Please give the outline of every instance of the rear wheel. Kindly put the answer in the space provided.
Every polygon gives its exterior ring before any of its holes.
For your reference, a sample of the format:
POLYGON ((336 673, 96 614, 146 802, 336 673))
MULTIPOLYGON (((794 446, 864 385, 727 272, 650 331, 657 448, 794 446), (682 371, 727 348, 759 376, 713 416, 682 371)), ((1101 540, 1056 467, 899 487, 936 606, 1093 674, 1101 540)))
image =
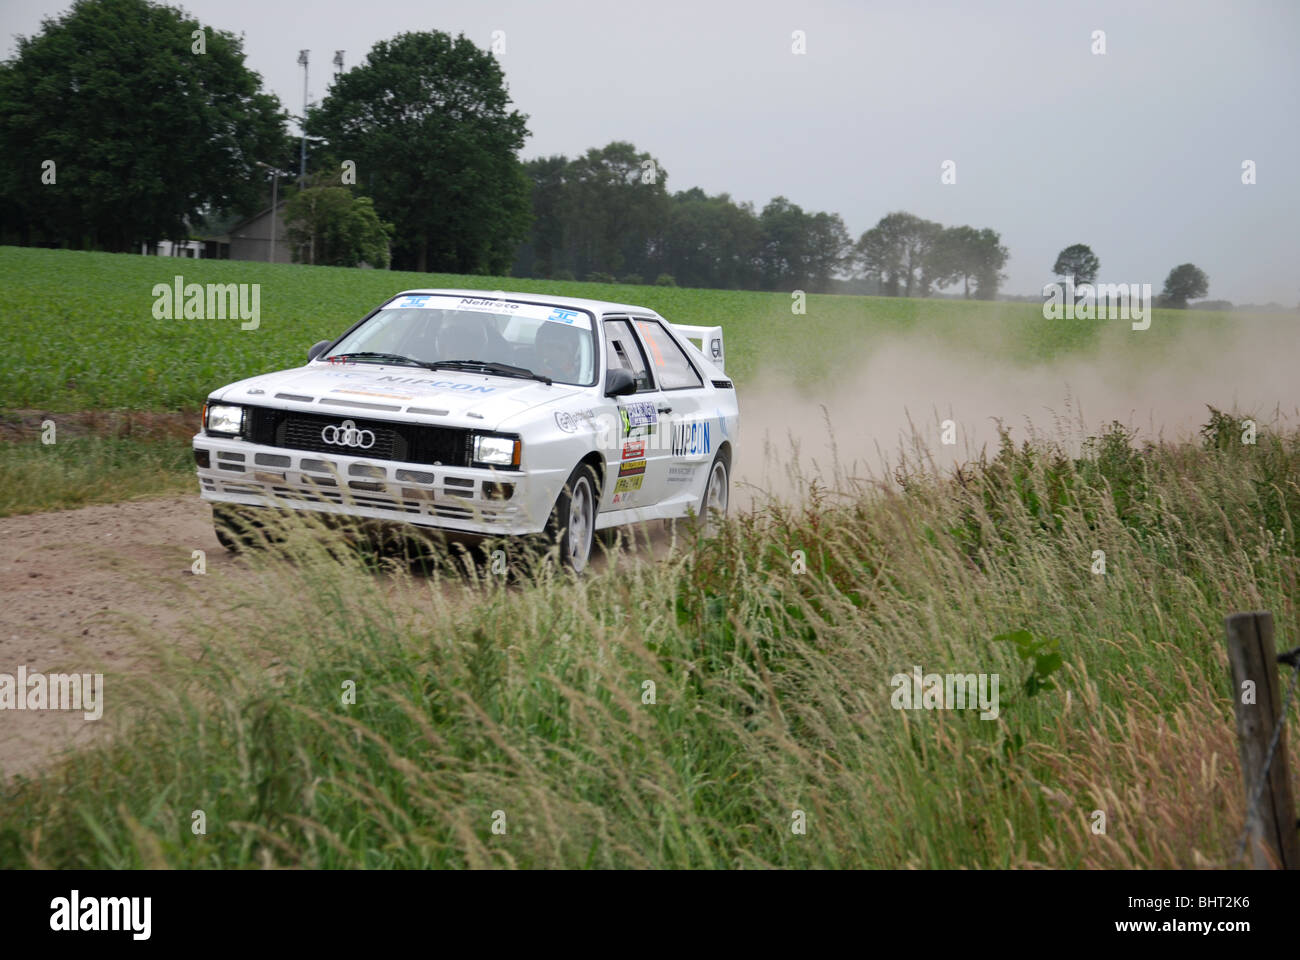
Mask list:
POLYGON ((706 534, 714 534, 726 515, 729 503, 729 461, 722 450, 718 452, 711 466, 699 513, 700 521, 706 534))
POLYGON ((588 464, 580 464, 569 477, 553 509, 548 527, 551 542, 558 544, 561 564, 576 573, 583 573, 589 562, 594 538, 597 497, 596 492, 597 487, 594 473, 588 464))

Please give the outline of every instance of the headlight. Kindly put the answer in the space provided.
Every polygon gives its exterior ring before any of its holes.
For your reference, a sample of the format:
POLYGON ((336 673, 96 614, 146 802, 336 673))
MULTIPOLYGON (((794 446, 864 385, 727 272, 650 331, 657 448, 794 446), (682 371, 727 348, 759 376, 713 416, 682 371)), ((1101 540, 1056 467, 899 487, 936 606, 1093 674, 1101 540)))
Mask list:
POLYGON ((240 435, 243 417, 243 408, 236 405, 210 404, 207 408, 205 427, 208 432, 231 435, 240 435))
POLYGON ((493 436, 473 435, 472 459, 475 465, 518 467, 520 463, 521 441, 511 438, 493 436))

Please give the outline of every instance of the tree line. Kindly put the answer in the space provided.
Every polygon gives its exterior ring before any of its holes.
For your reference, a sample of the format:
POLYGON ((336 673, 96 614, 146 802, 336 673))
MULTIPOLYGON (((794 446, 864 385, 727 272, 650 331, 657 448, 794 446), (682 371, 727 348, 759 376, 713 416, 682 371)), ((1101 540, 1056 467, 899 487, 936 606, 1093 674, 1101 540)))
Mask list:
MULTIPOLYGON (((419 271, 650 282, 718 288, 832 290, 846 277, 864 277, 873 292, 924 296, 937 286, 961 282, 967 295, 993 296, 1007 254, 993 230, 942 226, 904 213, 889 214, 854 243, 838 213, 807 210, 779 195, 761 208, 695 188, 670 193, 664 164, 627 142, 613 142, 573 158, 554 156, 520 162, 529 119, 512 107, 497 59, 462 36, 426 30, 377 42, 362 63, 334 79, 326 95, 301 121, 310 143, 310 177, 282 186, 294 255, 313 263, 382 266, 419 271)), ((148 0, 79 0, 61 16, 44 20, 38 36, 18 39, 17 57, 0 65, 0 241, 123 251, 151 243, 216 233, 268 204, 267 171, 296 168, 288 113, 245 64, 242 39, 148 0)))
MULTIPOLYGON (((529 118, 513 109, 497 59, 464 37, 426 30, 376 42, 362 63, 335 78, 324 98, 300 120, 310 143, 311 175, 284 188, 289 239, 299 258, 313 263, 389 267, 418 271, 653 283, 732 289, 839 291, 851 277, 854 291, 917 298, 956 286, 967 298, 994 299, 1009 252, 991 227, 945 226, 904 211, 890 212, 854 241, 837 213, 806 210, 781 195, 761 207, 695 187, 670 193, 668 172, 657 158, 621 140, 571 158, 560 155, 520 161, 529 118)), ((297 167, 289 115, 245 65, 242 39, 148 0, 78 0, 61 17, 45 19, 38 36, 18 39, 17 57, 0 65, 0 242, 131 251, 146 243, 215 233, 268 204, 267 171, 297 167)), ((1171 306, 1205 294, 1204 273, 1186 263, 1172 271, 1165 293, 1171 306)), ((1100 263, 1088 246, 1077 244, 1062 251, 1053 272, 1081 280, 1095 276, 1100 263)))

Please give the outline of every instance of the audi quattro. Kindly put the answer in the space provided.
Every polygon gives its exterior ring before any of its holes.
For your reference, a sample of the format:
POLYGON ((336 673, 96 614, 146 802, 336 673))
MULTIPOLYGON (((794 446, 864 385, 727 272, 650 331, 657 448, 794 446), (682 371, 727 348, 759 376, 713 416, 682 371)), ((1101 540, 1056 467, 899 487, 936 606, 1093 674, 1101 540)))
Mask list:
POLYGON ((562 562, 579 573, 589 561, 595 531, 652 519, 698 515, 708 524, 726 512, 740 423, 736 391, 726 372, 722 328, 671 324, 652 309, 625 304, 527 294, 436 289, 400 292, 332 340, 312 345, 306 366, 254 376, 212 392, 204 405, 201 431, 192 439, 202 499, 213 503, 217 535, 227 547, 237 546, 225 525, 225 512, 266 506, 313 511, 489 536, 543 534, 559 545, 562 562))

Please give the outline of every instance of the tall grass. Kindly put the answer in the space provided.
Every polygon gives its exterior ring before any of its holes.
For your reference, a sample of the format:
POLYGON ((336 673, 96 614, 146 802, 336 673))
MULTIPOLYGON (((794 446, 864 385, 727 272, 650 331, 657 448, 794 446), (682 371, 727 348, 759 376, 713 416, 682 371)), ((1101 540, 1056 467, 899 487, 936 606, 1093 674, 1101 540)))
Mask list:
POLYGON ((1145 445, 1116 425, 1071 458, 1047 442, 1012 444, 942 476, 911 462, 888 484, 815 485, 804 504, 766 502, 707 540, 687 532, 665 559, 614 554, 605 568, 578 582, 550 572, 523 586, 506 586, 476 567, 462 580, 412 579, 402 568, 379 577, 364 561, 288 544, 293 561, 267 555, 263 579, 212 614, 201 658, 164 654, 150 680, 130 680, 131 707, 109 703, 124 725, 107 745, 78 753, 38 780, 10 782, 0 808, 0 866, 623 867, 1183 867, 1229 865, 1244 815, 1221 619, 1234 609, 1272 609, 1281 646, 1295 643, 1300 497, 1300 432, 1279 428, 1248 447, 1235 440, 1240 423, 1217 412, 1200 443, 1145 445), (981 721, 976 711, 894 710, 890 678, 919 665, 927 673, 997 673, 1001 679, 1000 717, 981 721), (206 834, 193 833, 194 811, 206 815, 206 834))
POLYGON ((56 443, 45 445, 35 438, 0 443, 0 517, 122 501, 135 498, 193 491, 195 484, 193 453, 188 439, 91 435, 60 436, 56 443))

